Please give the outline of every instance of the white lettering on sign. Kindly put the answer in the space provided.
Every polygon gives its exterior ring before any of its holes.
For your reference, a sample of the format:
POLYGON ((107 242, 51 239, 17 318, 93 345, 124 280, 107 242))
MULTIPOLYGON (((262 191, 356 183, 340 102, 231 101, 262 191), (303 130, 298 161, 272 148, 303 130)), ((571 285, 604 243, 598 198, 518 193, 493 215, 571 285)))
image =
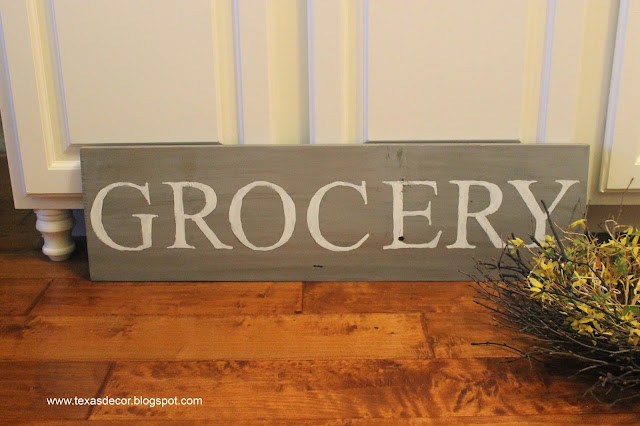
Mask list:
POLYGON ((459 187, 457 238, 455 243, 447 246, 447 248, 476 248, 476 246, 469 244, 467 240, 467 226, 469 218, 475 218, 496 248, 503 247, 503 242, 486 217, 487 216, 496 212, 499 208, 502 202, 502 193, 500 189, 496 184, 484 181, 460 181, 454 180, 449 182, 459 187), (486 188, 489 192, 489 204, 485 209, 478 212, 469 213, 469 194, 471 186, 478 186, 486 188))
POLYGON ((175 234, 175 243, 167 248, 188 248, 195 249, 195 247, 186 243, 185 230, 185 224, 186 220, 192 220, 216 249, 231 249, 234 248, 221 242, 212 230, 211 230, 203 219, 216 209, 217 201, 217 197, 214 190, 210 186, 196 182, 163 182, 163 184, 171 186, 174 194, 174 212, 176 229, 175 234), (205 194, 205 205, 199 213, 193 214, 186 214, 184 210, 183 188, 196 188, 205 194))
MULTIPOLYGON (((271 251, 287 243, 293 235, 296 223, 296 208, 293 200, 283 188, 270 182, 257 181, 240 188, 232 198, 229 210, 229 222, 233 233, 244 246, 254 251, 271 251), (258 246, 250 242, 244 231, 241 215, 244 197, 255 187, 264 187, 275 191, 281 199, 284 215, 284 227, 281 237, 275 244, 268 246, 258 246)), ((504 247, 504 243, 487 218, 498 211, 502 203, 503 194, 498 185, 490 182, 473 180, 452 180, 448 183, 458 186, 457 231, 455 243, 445 246, 449 249, 475 249, 475 245, 470 244, 467 240, 469 219, 475 219, 496 248, 504 247), (489 205, 479 211, 470 211, 470 191, 472 187, 484 188, 489 194, 489 205)), ((210 186, 197 182, 162 182, 173 189, 175 228, 175 240, 170 249, 186 248, 191 249, 196 248, 187 243, 185 228, 187 219, 193 221, 216 249, 230 249, 234 248, 221 242, 204 220, 217 207, 217 195, 210 186), (186 214, 184 208, 184 188, 194 188, 203 193, 205 206, 198 213, 186 214)), ((158 215, 150 214, 132 214, 140 219, 142 243, 134 248, 118 244, 107 234, 103 222, 103 211, 105 199, 114 188, 131 187, 141 192, 147 204, 151 205, 149 184, 139 185, 129 182, 115 182, 101 189, 97 194, 91 207, 90 220, 92 228, 99 240, 109 247, 119 251, 140 251, 152 247, 152 220, 158 215)), ((436 248, 443 231, 439 230, 431 241, 420 243, 405 243, 404 218, 414 216, 424 216, 431 227, 431 201, 427 202, 425 210, 404 210, 404 189, 409 186, 426 186, 432 188, 437 197, 437 185, 435 181, 383 181, 382 183, 391 186, 392 192, 393 241, 382 249, 436 248)), ((327 192, 336 187, 345 187, 354 189, 360 193, 365 205, 368 203, 365 180, 359 185, 340 181, 336 181, 322 187, 312 196, 307 211, 307 226, 312 237, 319 246, 334 252, 344 252, 358 249, 370 236, 369 232, 353 245, 342 246, 331 243, 321 233, 319 221, 320 206, 327 192)), ((528 180, 512 180, 507 182, 516 189, 535 220, 535 238, 542 241, 546 228, 547 215, 538 204, 530 186, 538 181, 528 180)), ((555 180, 562 186, 548 209, 551 214, 570 188, 580 182, 576 180, 555 180)))
POLYGON ((364 180, 360 186, 345 182, 337 181, 324 186, 317 191, 311 199, 307 212, 307 223, 311 235, 317 244, 328 250, 336 252, 350 251, 359 248, 369 237, 368 233, 355 244, 350 246, 341 246, 335 245, 326 240, 320 231, 319 216, 320 205, 325 195, 330 189, 341 186, 353 188, 361 194, 365 205, 367 205, 366 183, 364 180))
POLYGON ((96 196, 91 209, 90 216, 93 229, 97 237, 108 246, 120 251, 139 251, 152 247, 152 219, 158 215, 148 214, 135 214, 131 215, 140 219, 141 224, 142 244, 136 247, 128 247, 117 244, 109 237, 104 227, 102 219, 103 206, 106 196, 112 189, 120 187, 131 187, 139 190, 143 195, 148 204, 150 204, 149 185, 147 182, 142 186, 127 182, 116 182, 101 189, 96 196))
MULTIPOLYGON (((534 236, 540 243, 544 238, 546 228, 546 224, 548 216, 539 206, 530 188, 529 188, 531 184, 537 182, 531 180, 527 181, 521 180, 515 180, 513 181, 508 181, 508 183, 514 186, 518 191, 523 200, 534 217, 536 222, 534 236)), ((548 208, 549 214, 551 214, 569 188, 575 184, 580 182, 576 180, 557 180, 556 182, 561 184, 561 188, 558 194, 552 203, 548 208)), ((536 246, 535 242, 526 246, 531 248, 536 246)))
POLYGON ((231 202, 229 213, 229 219, 232 231, 242 244, 253 250, 260 251, 271 251, 285 244, 291 237, 295 229, 296 217, 295 205, 292 199, 283 188, 275 184, 264 181, 256 181, 241 188, 234 196, 231 202), (285 222, 283 232, 279 241, 270 246, 264 247, 256 246, 248 240, 243 229, 241 218, 241 213, 243 200, 247 193, 253 189, 260 186, 272 189, 280 196, 283 206, 285 222))
POLYGON ((393 240, 391 244, 383 247, 383 249, 428 248, 436 248, 443 231, 438 231, 437 235, 430 242, 424 243, 404 243, 404 218, 411 216, 424 216, 428 221, 429 225, 432 225, 431 214, 431 202, 429 201, 425 210, 415 211, 404 211, 404 190, 405 186, 413 186, 422 185, 432 187, 437 197, 437 189, 436 182, 430 181, 383 181, 384 184, 391 185, 393 193, 393 240))

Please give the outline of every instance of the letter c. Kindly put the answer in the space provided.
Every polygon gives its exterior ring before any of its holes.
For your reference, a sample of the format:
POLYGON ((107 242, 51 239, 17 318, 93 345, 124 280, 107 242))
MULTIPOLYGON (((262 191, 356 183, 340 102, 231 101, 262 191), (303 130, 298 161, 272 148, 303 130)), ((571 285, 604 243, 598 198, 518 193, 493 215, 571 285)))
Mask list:
POLYGON ((358 191, 362 196, 365 205, 367 204, 366 183, 364 180, 361 185, 357 185, 341 181, 337 181, 324 186, 317 191, 311 199, 307 212, 307 221, 309 230, 313 238, 317 244, 326 249, 331 251, 338 252, 350 251, 359 248, 369 237, 368 233, 355 244, 351 246, 338 246, 327 241, 321 233, 319 223, 319 211, 321 202, 326 193, 331 189, 340 186, 349 187, 358 191))

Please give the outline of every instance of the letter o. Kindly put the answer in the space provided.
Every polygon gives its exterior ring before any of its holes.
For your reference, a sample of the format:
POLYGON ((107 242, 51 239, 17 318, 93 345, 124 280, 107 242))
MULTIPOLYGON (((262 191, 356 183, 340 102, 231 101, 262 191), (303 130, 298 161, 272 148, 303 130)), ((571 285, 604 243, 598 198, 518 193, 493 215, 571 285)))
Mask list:
POLYGON ((285 244, 291 237, 295 229, 296 217, 295 205, 292 199, 283 188, 275 184, 264 181, 256 181, 241 188, 234 196, 231 202, 229 212, 229 221, 231 226, 231 230, 241 243, 252 250, 259 251, 271 251, 285 244), (285 222, 282 235, 278 242, 270 246, 264 247, 260 247, 255 245, 248 240, 242 226, 241 217, 241 212, 243 200, 247 193, 257 187, 266 187, 274 190, 280 196, 283 206, 285 222))

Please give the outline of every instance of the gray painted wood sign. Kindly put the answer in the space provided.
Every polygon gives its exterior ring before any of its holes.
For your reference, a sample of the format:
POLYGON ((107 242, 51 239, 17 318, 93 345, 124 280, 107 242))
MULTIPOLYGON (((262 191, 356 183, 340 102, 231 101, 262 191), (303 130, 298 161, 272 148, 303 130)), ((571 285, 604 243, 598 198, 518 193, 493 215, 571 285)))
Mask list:
POLYGON ((81 148, 81 157, 91 279, 96 280, 210 281, 427 280, 457 280, 466 278, 459 270, 472 270, 475 258, 490 259, 496 256, 512 232, 519 236, 534 235, 540 239, 549 230, 540 200, 544 200, 554 221, 563 227, 584 215, 589 148, 581 145, 462 144, 389 143, 352 146, 141 146, 81 148))

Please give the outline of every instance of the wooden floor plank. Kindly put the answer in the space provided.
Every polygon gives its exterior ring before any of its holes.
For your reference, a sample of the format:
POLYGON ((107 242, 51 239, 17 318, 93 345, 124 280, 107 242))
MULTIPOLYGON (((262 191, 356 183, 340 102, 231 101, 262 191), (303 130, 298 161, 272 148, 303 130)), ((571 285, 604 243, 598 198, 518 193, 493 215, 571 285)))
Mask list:
POLYGON ((346 359, 369 358, 424 358, 433 356, 426 347, 419 314, 331 314, 324 315, 237 316, 233 317, 121 316, 0 317, 0 358, 8 360, 170 360, 250 359, 322 359, 333 358, 346 359))
POLYGON ((26 315, 47 286, 51 280, 47 279, 0 279, 0 315, 26 315))
MULTIPOLYGON (((181 406, 151 407, 142 405, 125 407, 107 406, 96 407, 91 418, 112 420, 152 416, 171 419, 249 420, 368 419, 374 418, 403 419, 415 417, 428 419, 488 416, 560 415, 615 411, 597 404, 593 399, 582 397, 578 387, 563 377, 547 376, 542 378, 524 361, 506 364, 504 359, 403 360, 250 361, 117 363, 103 391, 105 395, 121 397, 148 396, 171 398, 195 397, 203 400, 202 406, 181 406)), ((614 410, 633 410, 634 406, 619 406, 614 410)))
MULTIPOLYGON (((539 415, 519 416, 466 416, 427 418, 381 418, 329 419, 297 419, 293 420, 279 419, 253 419, 249 420, 231 419, 224 419, 224 426, 343 426, 364 425, 381 426, 422 425, 449 425, 456 424, 484 426, 499 425, 539 425, 556 426, 579 425, 632 425, 640 423, 640 413, 612 413, 610 414, 539 415)), ((135 419, 99 420, 93 419, 81 421, 51 421, 25 422, 25 424, 33 424, 51 426, 62 426, 84 424, 96 426, 130 424, 141 426, 146 425, 157 425, 160 420, 153 417, 149 419, 140 417, 135 419)), ((162 418, 161 424, 171 426, 219 424, 214 419, 202 420, 171 420, 162 418)))
POLYGON ((423 325, 428 346, 436 358, 461 358, 514 356, 514 352, 494 346, 478 345, 472 345, 472 343, 482 343, 487 342, 504 343, 521 348, 526 348, 527 344, 521 335, 501 327, 497 326, 492 314, 484 312, 467 315, 455 313, 423 313, 423 325))
POLYGON ((459 424, 485 426, 490 426, 499 424, 512 425, 537 425, 556 426, 579 425, 627 425, 640 424, 640 413, 613 413, 609 414, 579 414, 569 415, 561 414, 518 416, 463 416, 452 419, 449 417, 433 419, 434 418, 388 419, 352 419, 347 422, 350 425, 393 426, 398 425, 444 425, 459 424))
POLYGON ((96 397, 110 366, 110 363, 56 362, 0 362, 0 418, 2 422, 35 420, 58 419, 78 420, 88 418, 90 406, 72 405, 48 405, 46 398, 57 397, 65 398, 74 397, 96 397))
POLYGON ((30 313, 34 315, 45 316, 106 315, 161 315, 218 316, 291 314, 302 311, 302 282, 221 283, 113 283, 107 282, 93 283, 85 280, 71 279, 57 279, 50 286, 30 313))
POLYGON ((89 275, 87 256, 85 249, 80 248, 72 256, 69 260, 62 262, 52 262, 44 255, 39 251, 31 251, 23 253, 0 253, 0 279, 31 279, 72 278, 87 279, 89 275))
POLYGON ((462 282, 317 282, 313 283, 309 282, 304 285, 304 313, 358 313, 381 312, 482 312, 486 310, 473 302, 474 291, 470 283, 462 282))

